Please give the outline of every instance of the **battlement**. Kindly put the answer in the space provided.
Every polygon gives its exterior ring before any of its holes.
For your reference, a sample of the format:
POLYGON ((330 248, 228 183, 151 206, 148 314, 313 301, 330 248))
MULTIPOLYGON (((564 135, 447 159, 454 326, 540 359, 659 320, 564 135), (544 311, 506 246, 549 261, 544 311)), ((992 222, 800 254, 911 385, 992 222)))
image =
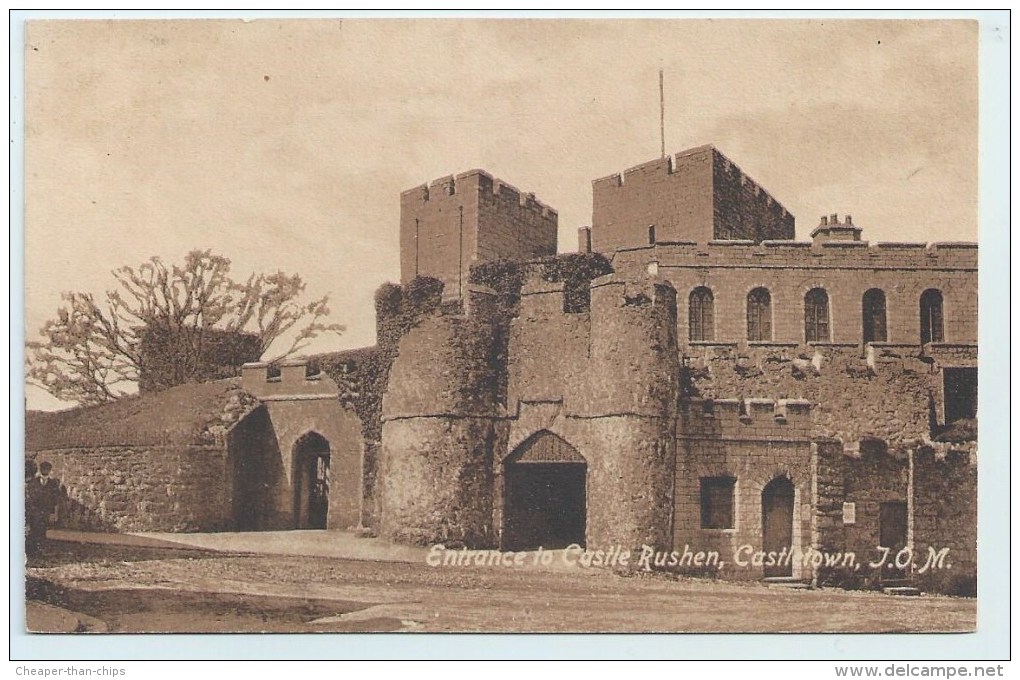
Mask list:
POLYGON ((922 477, 930 474, 947 473, 948 469, 965 469, 977 466, 977 451, 973 443, 957 444, 916 440, 909 446, 890 447, 887 442, 879 438, 873 437, 844 441, 838 438, 823 437, 817 438, 819 456, 835 460, 848 459, 860 464, 871 464, 891 459, 897 461, 906 468, 908 457, 912 451, 915 474, 920 472, 922 477))
POLYGON ((714 439, 781 439, 785 441, 802 441, 810 438, 812 427, 812 403, 806 399, 738 398, 717 398, 713 399, 688 399, 680 402, 678 436, 687 439, 705 438, 714 439))
MULTIPOLYGON (((809 344, 770 341, 764 342, 689 342, 681 350, 681 361, 686 370, 702 377, 723 378, 723 372, 739 377, 771 376, 778 379, 782 374, 799 381, 809 376, 871 378, 878 376, 893 376, 907 372, 914 374, 929 373, 932 362, 937 365, 942 363, 934 348, 942 344, 870 343, 864 346, 852 343, 813 342, 809 344)), ((961 345, 961 354, 954 354, 954 365, 967 363, 959 358, 968 347, 971 362, 976 355, 976 345, 961 345)))
POLYGON ((242 367, 242 388, 263 401, 333 398, 337 397, 339 389, 334 381, 317 369, 315 365, 305 358, 295 358, 276 364, 265 362, 257 362, 245 363, 242 367))
MULTIPOLYGON (((610 273, 593 279, 588 286, 593 304, 596 297, 607 302, 605 312, 614 306, 633 307, 642 307, 665 303, 674 307, 676 303, 675 291, 669 282, 646 272, 638 272, 636 276, 626 277, 610 273), (611 305, 608 300, 616 300, 611 305)), ((564 282, 552 282, 545 279, 541 267, 526 267, 524 273, 521 289, 520 317, 536 319, 547 319, 564 314, 572 316, 590 311, 590 305, 570 311, 567 298, 570 294, 564 282)))
POLYGON ((658 241, 654 244, 618 249, 612 259, 614 267, 620 269, 630 266, 645 267, 649 261, 656 261, 659 267, 754 267, 856 269, 946 269, 977 270, 978 248, 977 243, 945 242, 921 243, 840 240, 822 241, 766 240, 759 243, 749 240, 712 240, 702 243, 686 241, 658 241))
POLYGON ((497 178, 482 169, 474 169, 454 175, 448 175, 405 191, 401 192, 401 207, 411 208, 416 204, 420 205, 445 201, 452 198, 453 202, 462 203, 466 197, 478 196, 480 200, 517 207, 548 220, 558 220, 558 214, 556 210, 536 198, 534 193, 522 191, 513 185, 497 178))
POLYGON ((741 170, 741 168, 712 145, 704 145, 678 152, 669 156, 639 164, 623 171, 593 180, 593 191, 614 188, 632 187, 653 178, 668 176, 677 176, 695 169, 699 165, 711 162, 722 172, 730 175, 751 194, 770 209, 774 209, 792 220, 792 214, 764 188, 741 170))

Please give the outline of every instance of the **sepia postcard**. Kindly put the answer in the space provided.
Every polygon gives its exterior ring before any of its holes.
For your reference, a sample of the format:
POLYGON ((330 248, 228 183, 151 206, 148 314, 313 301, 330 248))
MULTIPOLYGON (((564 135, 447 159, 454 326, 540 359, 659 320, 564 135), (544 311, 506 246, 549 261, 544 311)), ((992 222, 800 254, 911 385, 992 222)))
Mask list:
POLYGON ((29 20, 25 32, 25 629, 32 634, 213 633, 971 633, 978 629, 978 502, 979 22, 973 20, 406 18, 29 20))

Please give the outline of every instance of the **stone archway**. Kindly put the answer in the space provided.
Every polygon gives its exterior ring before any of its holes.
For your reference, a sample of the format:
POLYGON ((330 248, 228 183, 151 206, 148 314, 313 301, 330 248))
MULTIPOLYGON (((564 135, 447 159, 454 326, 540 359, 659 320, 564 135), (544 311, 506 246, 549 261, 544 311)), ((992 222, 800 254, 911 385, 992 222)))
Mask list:
POLYGON ((293 450, 293 505, 294 527, 298 529, 325 529, 327 525, 329 498, 329 481, 330 445, 328 440, 316 432, 308 432, 296 441, 293 450))
POLYGON ((572 544, 585 545, 586 516, 586 487, 587 465, 585 460, 574 447, 558 436, 548 431, 541 431, 523 442, 504 462, 504 502, 502 544, 503 550, 559 549, 572 544))

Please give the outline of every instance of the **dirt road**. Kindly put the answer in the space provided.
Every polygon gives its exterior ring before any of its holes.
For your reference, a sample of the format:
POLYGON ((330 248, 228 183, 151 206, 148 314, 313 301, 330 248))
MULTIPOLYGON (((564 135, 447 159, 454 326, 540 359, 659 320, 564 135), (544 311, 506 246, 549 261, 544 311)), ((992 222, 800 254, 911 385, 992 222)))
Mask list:
POLYGON ((976 618, 976 600, 941 597, 900 598, 877 593, 834 590, 799 590, 648 575, 624 576, 597 569, 553 571, 503 567, 431 567, 422 562, 382 562, 315 556, 229 554, 202 549, 143 545, 85 545, 55 541, 28 566, 28 623, 31 630, 67 629, 68 613, 78 631, 141 632, 357 632, 380 631, 435 632, 917 632, 974 630, 976 618))

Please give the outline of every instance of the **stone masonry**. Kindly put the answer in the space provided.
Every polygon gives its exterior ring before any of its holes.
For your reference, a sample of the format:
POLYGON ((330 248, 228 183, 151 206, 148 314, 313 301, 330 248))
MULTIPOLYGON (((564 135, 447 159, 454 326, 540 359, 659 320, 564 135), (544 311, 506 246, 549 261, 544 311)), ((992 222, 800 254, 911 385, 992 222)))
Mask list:
POLYGON ((463 297, 468 273, 472 264, 502 258, 524 260, 556 254, 558 213, 536 199, 534 194, 525 193, 481 170, 472 171, 446 177, 401 193, 400 243, 401 281, 405 283, 418 276, 432 276, 443 281, 447 297, 463 297))
POLYGON ((479 169, 443 178, 401 194, 400 257, 402 285, 436 285, 436 303, 393 337, 375 411, 347 407, 360 397, 302 361, 244 365, 241 387, 256 405, 203 447, 67 447, 48 451, 85 516, 116 529, 194 530, 368 527, 397 541, 473 548, 528 549, 580 546, 591 550, 648 549, 700 558, 656 562, 662 568, 734 579, 782 578, 826 584, 876 586, 909 583, 949 593, 972 594, 976 585, 977 244, 968 243, 869 243, 851 216, 825 215, 806 242, 794 240, 794 216, 717 149, 704 145, 594 181, 592 224, 579 230, 581 252, 611 263, 588 277, 586 304, 566 303, 566 286, 543 268, 556 254, 557 211, 479 169), (500 290, 468 283, 472 265, 493 262, 521 275, 504 279, 500 290), (872 566, 883 548, 900 555, 902 564, 872 566))

